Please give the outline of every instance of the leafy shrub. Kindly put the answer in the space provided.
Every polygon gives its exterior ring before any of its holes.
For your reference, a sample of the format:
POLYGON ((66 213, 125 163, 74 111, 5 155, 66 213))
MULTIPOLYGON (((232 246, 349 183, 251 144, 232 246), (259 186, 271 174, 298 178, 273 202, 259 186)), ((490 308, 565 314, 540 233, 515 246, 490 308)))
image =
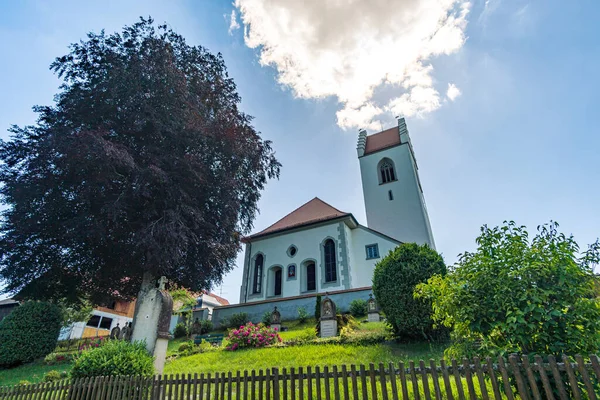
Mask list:
POLYGON ((85 340, 78 345, 78 349, 80 352, 86 350, 99 347, 105 342, 110 339, 107 338, 109 337, 100 337, 89 340, 85 340))
POLYGON ((317 322, 318 323, 320 319, 321 313, 321 295, 319 294, 317 294, 316 298, 315 311, 314 315, 317 322))
POLYGON ((62 376, 60 372, 55 370, 52 370, 45 374, 45 375, 43 379, 44 382, 53 382, 58 381, 62 379, 62 376))
POLYGON ((391 332, 385 330, 381 331, 373 330, 375 331, 370 331, 354 330, 344 326, 340 332, 340 343, 349 344, 353 344, 357 345, 366 346, 372 345, 384 342, 391 339, 391 332))
POLYGON ((86 377, 99 376, 130 375, 152 376, 154 372, 153 361, 153 357, 149 355, 143 342, 136 342, 132 343, 120 340, 112 340, 105 343, 100 347, 86 350, 76 359, 70 374, 74 379, 86 377))
POLYGON ((238 328, 244 325, 249 322, 249 318, 247 313, 241 312, 242 313, 237 313, 232 315, 229 319, 229 327, 232 328, 238 328))
POLYGON ((337 314, 336 316, 338 333, 339 332, 340 332, 342 328, 346 328, 350 330, 353 330, 357 328, 359 324, 353 316, 349 314, 337 314))
POLYGON ((254 348, 264 347, 283 341, 275 329, 260 324, 256 325, 250 322, 238 329, 234 329, 229 332, 228 338, 229 344, 227 349, 234 351, 243 348, 249 347, 254 348))
POLYGON ((300 323, 303 323, 307 321, 309 315, 307 311, 304 307, 299 307, 297 310, 298 315, 298 319, 300 323))
POLYGON ((20 382, 19 380, 18 386, 23 386, 30 385, 31 383, 30 381, 26 380, 21 380, 20 382))
POLYGON ((204 320, 200 322, 201 326, 201 329, 200 334, 205 334, 213 330, 213 324, 211 320, 204 320))
POLYGON ((267 311, 263 314, 262 319, 262 323, 266 326, 270 326, 271 324, 272 313, 268 311, 267 311))
POLYGON ((419 286, 416 294, 433 302, 435 320, 453 329, 454 344, 446 351, 448 356, 478 355, 495 356, 516 353, 545 355, 552 354, 589 354, 597 351, 600 345, 600 303, 594 289, 596 280, 592 266, 600 261, 600 242, 596 242, 580 255, 578 245, 573 238, 558 232, 558 224, 552 223, 538 227, 538 234, 531 240, 525 227, 508 222, 500 227, 490 228, 483 226, 477 241, 478 247, 475 253, 463 253, 450 273, 433 277, 425 284, 419 286))
POLYGON ((64 353, 58 353, 54 352, 56 353, 51 353, 47 355, 44 359, 44 363, 47 365, 53 365, 61 363, 70 362, 73 358, 72 354, 64 353))
POLYGON ((180 353, 184 353, 188 351, 194 346, 193 342, 185 342, 181 344, 180 344, 178 348, 178 352, 180 353))
POLYGON ((188 329, 185 324, 181 323, 177 323, 173 333, 175 339, 176 338, 180 338, 187 337, 188 335, 188 329))
POLYGON ((53 351, 56 346, 61 327, 62 316, 59 307, 51 303, 30 301, 24 303, 16 308, 0 322, 0 367, 10 367, 45 356, 53 351))
POLYGON ((425 282, 435 274, 442 276, 446 274, 446 267, 442 258, 437 252, 426 245, 418 245, 414 243, 403 243, 392 251, 375 266, 373 281, 373 292, 380 308, 384 311, 388 322, 391 326, 395 335, 402 338, 417 338, 430 340, 436 338, 441 334, 440 330, 434 329, 433 322, 431 318, 432 310, 431 301, 424 299, 415 299, 413 294, 416 285, 425 282))
POLYGON ((362 317, 366 315, 368 310, 368 305, 366 300, 362 299, 354 299, 350 304, 349 310, 351 314, 355 317, 362 317))

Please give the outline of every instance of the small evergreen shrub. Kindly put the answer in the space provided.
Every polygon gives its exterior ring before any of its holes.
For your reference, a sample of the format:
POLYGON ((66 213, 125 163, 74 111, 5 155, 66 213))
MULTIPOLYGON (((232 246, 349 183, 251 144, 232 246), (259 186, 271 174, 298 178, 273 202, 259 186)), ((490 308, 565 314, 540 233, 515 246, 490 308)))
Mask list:
POLYGON ((45 374, 45 375, 43 379, 44 382, 53 382, 58 381, 62 379, 62 376, 60 372, 55 370, 52 370, 45 374))
POLYGON ((54 352, 47 355, 44 359, 44 363, 47 365, 53 365, 72 361, 73 357, 73 355, 68 353, 58 353, 54 352))
POLYGON ((184 353, 190 350, 193 346, 193 342, 185 342, 181 344, 180 345, 178 348, 178 352, 180 353, 184 353))
POLYGON ((355 299, 350 303, 350 307, 349 310, 351 315, 357 318, 362 317, 366 315, 368 311, 368 304, 366 300, 362 299, 355 299))
POLYGON ((263 314, 262 319, 262 323, 266 326, 270 326, 271 324, 272 313, 268 311, 267 311, 263 314))
POLYGON ((188 335, 188 330, 185 324, 182 323, 178 323, 175 328, 173 334, 175 339, 176 338, 180 338, 187 337, 188 335))
POLYGON ((232 328, 239 328, 249 322, 249 318, 247 313, 241 312, 242 313, 237 313, 232 315, 229 319, 229 327, 232 328))
POLYGON ((132 343, 120 340, 111 340, 102 345, 101 347, 85 350, 76 360, 71 371, 71 375, 73 379, 98 376, 133 375, 152 376, 154 372, 153 361, 153 357, 149 355, 143 342, 136 342, 132 343))
POLYGON ((316 297, 315 311, 314 315, 317 322, 318 323, 320 319, 321 313, 321 295, 318 294, 316 297))
POLYGON ((264 347, 281 342, 282 340, 276 330, 261 324, 256 325, 249 322, 246 325, 242 326, 238 329, 234 329, 229 332, 228 339, 229 344, 226 349, 233 351, 243 348, 257 348, 264 347))
POLYGON ((308 318, 308 314, 307 310, 303 307, 299 307, 297 310, 298 314, 298 319, 300 323, 302 323, 306 322, 308 318))
POLYGON ((62 315, 59 307, 51 303, 30 301, 24 303, 15 309, 0 322, 0 367, 9 367, 32 361, 38 358, 44 357, 55 349, 62 322, 62 315))
POLYGON ((205 334, 213 330, 213 324, 211 320, 204 320, 200 322, 201 326, 201 329, 200 334, 205 334))

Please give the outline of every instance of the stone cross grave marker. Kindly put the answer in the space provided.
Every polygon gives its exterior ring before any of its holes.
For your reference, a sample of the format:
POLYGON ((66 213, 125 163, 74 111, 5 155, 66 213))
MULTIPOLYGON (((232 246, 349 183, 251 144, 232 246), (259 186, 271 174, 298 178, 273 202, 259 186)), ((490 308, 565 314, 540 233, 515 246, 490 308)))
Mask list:
POLYGON ((325 299, 322 301, 321 306, 320 329, 320 337, 323 338, 337 336, 337 328, 336 307, 334 302, 326 295, 325 299))
POLYGON ((276 306, 275 306, 273 311, 271 315, 271 327, 279 332, 281 331, 281 315, 276 306))
POLYGON ((379 309, 375 299, 374 299, 372 294, 369 294, 368 307, 368 322, 379 322, 380 318, 379 309))

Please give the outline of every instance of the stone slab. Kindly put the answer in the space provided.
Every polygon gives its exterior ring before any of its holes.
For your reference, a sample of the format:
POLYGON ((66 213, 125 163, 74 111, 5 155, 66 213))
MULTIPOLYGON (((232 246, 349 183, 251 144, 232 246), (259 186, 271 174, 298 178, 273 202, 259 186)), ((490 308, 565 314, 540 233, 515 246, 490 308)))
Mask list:
POLYGON ((334 320, 321 320, 320 323, 320 337, 323 338, 337 336, 337 320, 333 319, 334 320))
POLYGON ((368 313, 368 322, 379 322, 380 320, 380 314, 378 313, 368 313))

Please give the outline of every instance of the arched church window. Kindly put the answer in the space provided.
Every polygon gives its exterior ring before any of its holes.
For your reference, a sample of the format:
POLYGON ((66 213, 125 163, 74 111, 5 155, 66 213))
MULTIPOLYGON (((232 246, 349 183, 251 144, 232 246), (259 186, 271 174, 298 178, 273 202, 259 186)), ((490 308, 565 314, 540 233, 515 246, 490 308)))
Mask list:
POLYGON ((324 252, 325 280, 327 282, 332 282, 337 280, 336 262, 335 245, 334 241, 331 239, 327 239, 324 245, 324 252))
POLYGON ((379 171, 380 173, 380 183, 386 183, 397 180, 396 179, 396 177, 394 168, 393 164, 389 159, 388 161, 387 159, 380 163, 379 171))
POLYGON ((260 293, 261 291, 262 273, 264 258, 262 254, 258 254, 255 259, 254 266, 254 274, 253 289, 253 293, 260 293))

